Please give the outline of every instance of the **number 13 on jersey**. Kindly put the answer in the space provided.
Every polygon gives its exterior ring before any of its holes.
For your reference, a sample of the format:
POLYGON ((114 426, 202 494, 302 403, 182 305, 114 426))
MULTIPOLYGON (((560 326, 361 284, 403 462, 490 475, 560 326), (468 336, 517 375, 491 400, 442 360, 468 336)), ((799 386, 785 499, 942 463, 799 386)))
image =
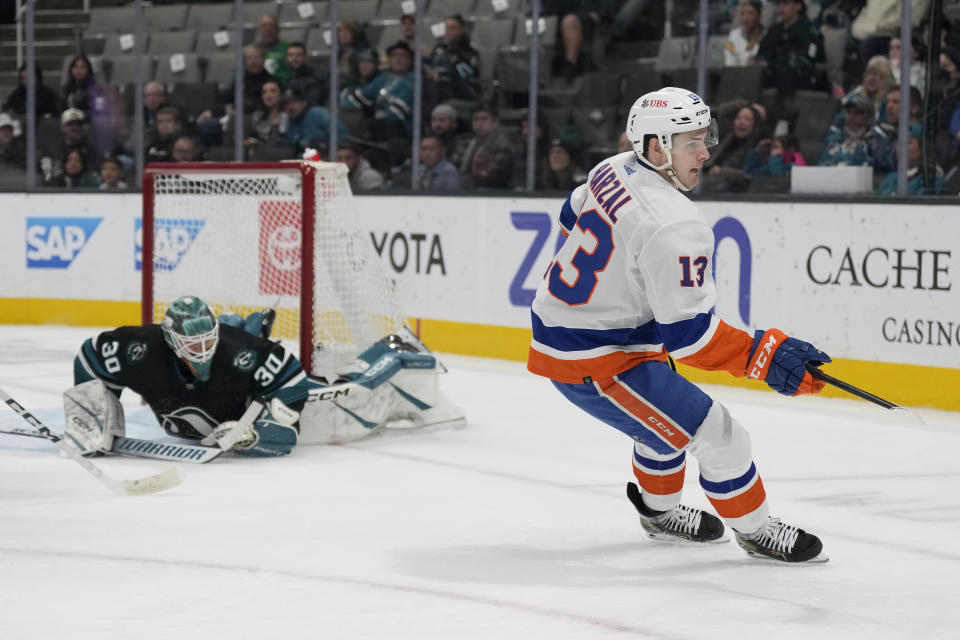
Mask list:
POLYGON ((549 270, 548 277, 548 289, 553 296, 571 306, 584 304, 588 302, 598 283, 598 274, 607 267, 614 247, 611 223, 602 217, 594 208, 580 214, 567 242, 576 242, 577 249, 569 262, 563 263, 559 258, 554 261, 549 270))

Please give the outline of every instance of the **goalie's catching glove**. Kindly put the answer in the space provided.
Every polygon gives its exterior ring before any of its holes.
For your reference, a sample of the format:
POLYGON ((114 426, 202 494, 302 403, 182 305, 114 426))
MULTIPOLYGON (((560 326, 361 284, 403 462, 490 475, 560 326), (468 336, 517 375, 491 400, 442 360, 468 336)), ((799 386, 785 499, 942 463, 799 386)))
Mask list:
POLYGON ((824 382, 813 379, 805 367, 806 362, 812 362, 818 365, 832 361, 830 357, 809 343, 789 336, 776 329, 771 329, 765 332, 761 330, 756 331, 746 370, 747 376, 753 379, 764 381, 773 389, 784 395, 792 396, 810 393, 818 393, 825 386, 824 382))
POLYGON ((229 450, 239 455, 266 457, 285 455, 291 452, 298 442, 298 432, 295 425, 299 419, 299 412, 289 408, 275 397, 266 408, 258 402, 252 403, 248 411, 240 420, 221 423, 213 432, 202 440, 201 444, 209 446, 217 446, 225 450, 229 450), (258 408, 263 409, 253 418, 248 417, 258 408))

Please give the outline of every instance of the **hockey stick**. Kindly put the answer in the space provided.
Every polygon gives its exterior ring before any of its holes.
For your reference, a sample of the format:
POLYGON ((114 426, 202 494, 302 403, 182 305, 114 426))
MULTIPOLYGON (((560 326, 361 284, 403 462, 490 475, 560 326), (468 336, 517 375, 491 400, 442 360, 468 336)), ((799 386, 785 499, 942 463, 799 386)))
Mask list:
MULTIPOLYGON (((219 448, 185 443, 167 443, 150 440, 122 437, 115 437, 111 449, 111 453, 133 457, 140 457, 190 463, 205 463, 219 456, 224 450, 219 448)), ((44 434, 22 428, 14 427, 10 428, 0 428, 0 434, 31 437, 33 438, 48 439, 44 434)))
POLYGON ((130 480, 117 480, 104 474, 102 470, 87 459, 83 457, 77 449, 49 430, 39 419, 32 415, 0 387, 0 397, 13 411, 19 415, 29 424, 39 431, 42 436, 56 444, 61 451, 76 462, 103 484, 112 491, 120 495, 140 495, 158 492, 171 488, 181 483, 182 479, 177 469, 172 467, 162 473, 142 478, 130 480))
POLYGON ((831 376, 822 371, 821 369, 812 363, 808 362, 806 368, 813 378, 824 382, 862 399, 878 405, 887 409, 894 410, 904 413, 910 414, 913 418, 923 424, 925 421, 916 413, 906 408, 879 397, 844 381, 831 376))

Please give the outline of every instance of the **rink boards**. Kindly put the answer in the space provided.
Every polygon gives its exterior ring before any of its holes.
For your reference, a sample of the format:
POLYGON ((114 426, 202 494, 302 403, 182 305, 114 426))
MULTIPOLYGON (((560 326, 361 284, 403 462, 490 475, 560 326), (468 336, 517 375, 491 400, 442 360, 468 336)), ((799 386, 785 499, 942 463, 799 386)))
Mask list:
MULTIPOLYGON (((829 372, 902 404, 960 410, 960 290, 955 282, 960 266, 960 208, 946 205, 699 202, 700 209, 714 227, 718 314, 731 324, 747 329, 776 327, 815 343, 836 359, 829 372)), ((556 219, 561 199, 358 196, 362 224, 369 229, 372 245, 395 282, 398 296, 424 339, 434 350, 524 361, 529 340, 529 306, 538 283, 561 239, 556 219)), ((6 218, 7 233, 0 239, 0 263, 4 277, 0 287, 0 318, 3 322, 110 326, 139 322, 140 274, 140 197, 136 194, 1 194, 0 207, 6 218)), ((173 233, 166 247, 168 265, 175 270, 193 248, 197 235, 173 233)), ((727 375, 686 369, 691 380, 747 385, 727 375)))

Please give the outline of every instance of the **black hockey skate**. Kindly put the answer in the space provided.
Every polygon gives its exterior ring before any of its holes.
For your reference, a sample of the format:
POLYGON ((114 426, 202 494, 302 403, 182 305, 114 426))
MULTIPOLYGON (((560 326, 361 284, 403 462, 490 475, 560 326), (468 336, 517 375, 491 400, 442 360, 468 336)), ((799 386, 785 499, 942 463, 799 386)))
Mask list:
POLYGON ((730 541, 724 534, 724 526, 719 518, 701 510, 681 505, 667 511, 658 511, 651 509, 643 502, 640 490, 635 483, 627 483, 627 495, 639 514, 642 526, 649 538, 679 543, 699 544, 724 543, 730 541))
POLYGON ((735 531, 735 536, 738 544, 749 556, 789 563, 801 563, 806 562, 817 563, 828 562, 828 557, 822 553, 822 544, 818 537, 794 526, 784 524, 778 518, 770 517, 766 526, 751 534, 745 534, 735 531))

